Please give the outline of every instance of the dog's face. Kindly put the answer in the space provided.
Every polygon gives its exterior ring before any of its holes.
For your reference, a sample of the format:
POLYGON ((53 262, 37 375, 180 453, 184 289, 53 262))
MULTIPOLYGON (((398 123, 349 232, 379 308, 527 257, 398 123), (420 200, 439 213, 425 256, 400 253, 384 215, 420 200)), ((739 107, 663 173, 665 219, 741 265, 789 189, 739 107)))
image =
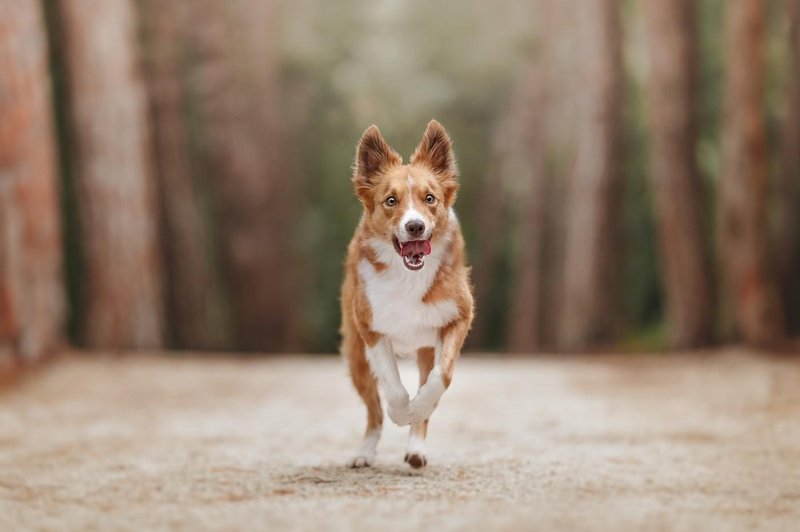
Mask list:
POLYGON ((364 206, 365 223, 374 235, 392 244, 408 270, 419 270, 423 268, 426 255, 430 254, 438 235, 442 234, 448 225, 450 208, 454 202, 458 187, 456 163, 452 151, 452 144, 443 127, 434 120, 429 123, 421 141, 411 158, 409 165, 403 165, 401 156, 389 146, 374 125, 367 129, 358 144, 353 179, 357 196, 364 206))

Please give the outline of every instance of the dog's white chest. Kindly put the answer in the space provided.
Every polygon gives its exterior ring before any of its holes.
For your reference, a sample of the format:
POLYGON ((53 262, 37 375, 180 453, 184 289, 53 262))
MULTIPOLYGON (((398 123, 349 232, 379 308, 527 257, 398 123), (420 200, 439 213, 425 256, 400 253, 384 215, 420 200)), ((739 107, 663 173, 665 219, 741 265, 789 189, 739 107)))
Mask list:
POLYGON ((449 300, 427 303, 423 302, 424 297, 430 288, 438 269, 438 264, 427 263, 421 271, 409 271, 397 261, 382 272, 377 272, 368 261, 364 260, 359 265, 359 271, 372 312, 372 329, 388 337, 396 354, 400 355, 411 356, 421 347, 434 347, 439 327, 444 326, 456 317, 458 310, 455 301, 449 300))

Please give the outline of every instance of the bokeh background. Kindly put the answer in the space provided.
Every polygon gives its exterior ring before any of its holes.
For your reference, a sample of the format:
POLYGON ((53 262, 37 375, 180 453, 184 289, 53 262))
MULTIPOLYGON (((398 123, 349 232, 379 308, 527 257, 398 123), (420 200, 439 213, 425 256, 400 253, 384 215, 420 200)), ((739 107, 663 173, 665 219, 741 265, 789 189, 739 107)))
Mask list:
POLYGON ((800 49, 798 0, 497 0, 492 2, 371 0, 43 0, 0 0, 0 350, 6 358, 37 356, 65 343, 103 349, 158 348, 269 352, 333 352, 338 347, 338 294, 345 248, 361 213, 349 183, 355 143, 366 126, 377 124, 390 144, 407 158, 431 117, 443 123, 454 141, 463 183, 456 207, 466 235, 477 300, 477 318, 467 348, 486 351, 664 350, 740 342, 762 347, 786 347, 798 330, 800 291, 800 49))

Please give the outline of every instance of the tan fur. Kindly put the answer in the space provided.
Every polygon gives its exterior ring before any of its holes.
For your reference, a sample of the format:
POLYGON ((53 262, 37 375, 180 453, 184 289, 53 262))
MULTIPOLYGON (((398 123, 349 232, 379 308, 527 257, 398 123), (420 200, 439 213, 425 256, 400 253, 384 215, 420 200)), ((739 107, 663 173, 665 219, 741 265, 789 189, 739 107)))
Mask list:
MULTIPOLYGON (((455 363, 473 319, 473 300, 466 261, 464 240, 458 227, 451 222, 450 209, 455 201, 458 187, 457 172, 449 138, 440 124, 432 120, 412 157, 411 164, 403 165, 401 157, 386 144, 375 125, 368 128, 358 145, 353 178, 355 191, 364 208, 364 214, 348 247, 341 297, 343 354, 347 359, 353 384, 368 407, 367 433, 381 426, 383 415, 377 392, 378 387, 364 351, 378 342, 382 335, 372 329, 372 311, 357 266, 365 258, 379 274, 387 269, 367 242, 375 238, 390 242, 403 213, 403 209, 386 207, 385 198, 395 196, 400 204, 409 204, 435 221, 435 229, 430 240, 432 246, 445 245, 449 236, 445 258, 422 301, 427 304, 448 300, 454 301, 458 309, 457 316, 438 330, 442 345, 440 368, 445 387, 450 384, 455 363), (438 200, 432 205, 426 203, 425 198, 430 193, 438 200)), ((424 385, 434 365, 434 345, 418 350, 418 366, 420 373, 420 386, 424 385)), ((411 434, 424 439, 428 424, 427 420, 411 426, 411 434)), ((426 464, 425 456, 406 456, 406 461, 415 468, 426 464)))

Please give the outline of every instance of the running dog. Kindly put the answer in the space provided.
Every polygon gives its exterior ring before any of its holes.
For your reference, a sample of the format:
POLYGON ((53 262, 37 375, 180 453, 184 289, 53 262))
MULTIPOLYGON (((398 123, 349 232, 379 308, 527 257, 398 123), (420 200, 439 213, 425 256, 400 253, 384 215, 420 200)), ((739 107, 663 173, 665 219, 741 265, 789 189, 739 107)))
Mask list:
POLYGON ((454 366, 472 322, 474 312, 469 269, 466 264, 464 240, 453 208, 458 188, 458 172, 450 138, 442 126, 434 119, 428 126, 408 165, 387 143, 376 126, 369 127, 358 142, 352 180, 356 195, 363 206, 363 214, 348 248, 341 298, 342 318, 342 353, 348 363, 352 382, 367 408, 367 429, 359 450, 349 462, 350 467, 358 468, 372 465, 382 428, 383 414, 378 388, 383 389, 389 418, 399 426, 411 425, 405 461, 416 469, 427 464, 424 445, 429 418, 452 379, 454 366), (419 390, 411 401, 399 375, 396 357, 416 357, 419 373, 419 390))

